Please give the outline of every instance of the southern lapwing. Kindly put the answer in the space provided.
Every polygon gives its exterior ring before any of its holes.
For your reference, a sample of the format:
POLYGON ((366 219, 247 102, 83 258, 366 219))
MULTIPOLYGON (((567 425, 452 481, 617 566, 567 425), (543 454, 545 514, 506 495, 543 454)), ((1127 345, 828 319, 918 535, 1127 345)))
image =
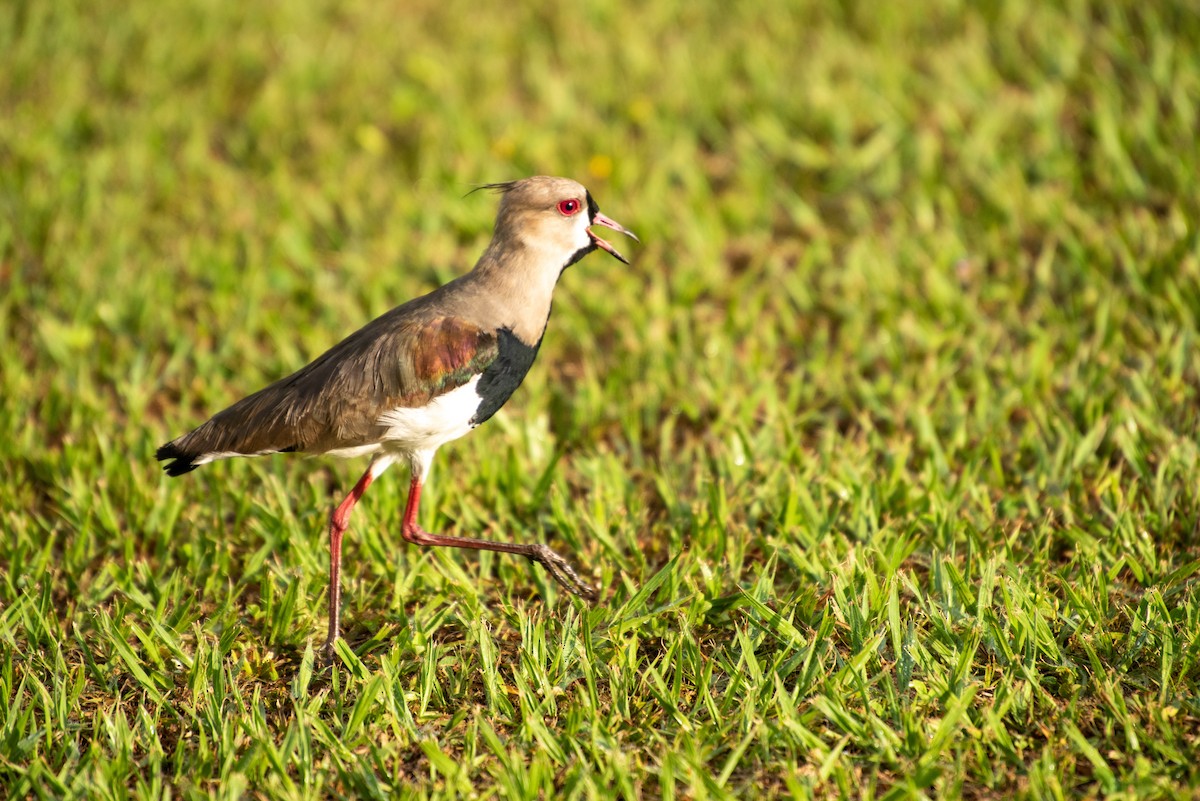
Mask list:
POLYGON ((485 187, 502 193, 493 238, 473 270, 426 295, 399 306, 355 332, 301 370, 231 405, 191 432, 163 445, 156 454, 170 476, 182 475, 217 459, 287 452, 372 457, 366 471, 330 516, 330 579, 327 654, 339 637, 341 544, 352 508, 374 480, 396 461, 408 462, 412 478, 400 535, 409 543, 497 551, 521 555, 542 564, 565 589, 588 599, 596 596, 565 559, 543 544, 518 544, 428 533, 418 525, 418 507, 423 484, 436 450, 491 418, 517 388, 536 357, 550 313, 553 290, 562 272, 598 247, 628 265, 628 260, 591 229, 601 225, 636 239, 632 233, 602 213, 586 188, 573 180, 551 177, 535 177, 485 187))

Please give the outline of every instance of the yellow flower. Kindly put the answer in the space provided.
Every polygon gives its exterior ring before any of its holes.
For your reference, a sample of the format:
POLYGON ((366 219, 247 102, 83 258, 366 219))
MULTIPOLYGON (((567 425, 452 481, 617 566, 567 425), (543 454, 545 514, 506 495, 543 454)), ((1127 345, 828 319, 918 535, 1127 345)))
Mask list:
POLYGON ((596 154, 591 157, 588 163, 588 171, 591 176, 596 179, 606 179, 611 175, 613 167, 613 162, 610 156, 602 154, 596 154))
POLYGON ((385 152, 388 143, 386 135, 380 128, 372 124, 364 124, 359 126, 355 132, 355 137, 359 146, 365 151, 373 155, 379 155, 385 152))

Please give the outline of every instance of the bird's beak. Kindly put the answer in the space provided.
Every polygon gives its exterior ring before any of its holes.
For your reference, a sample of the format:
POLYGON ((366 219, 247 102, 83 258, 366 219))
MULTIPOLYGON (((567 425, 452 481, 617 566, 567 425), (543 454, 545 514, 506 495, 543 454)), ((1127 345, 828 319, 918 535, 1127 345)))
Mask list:
MULTIPOLYGON (((625 235, 636 241, 640 242, 637 236, 610 218, 597 211, 592 220, 592 226, 599 225, 609 228, 625 235)), ((629 261, 610 244, 595 233, 589 227, 587 233, 598 247, 608 252, 620 261, 628 265, 629 261)))

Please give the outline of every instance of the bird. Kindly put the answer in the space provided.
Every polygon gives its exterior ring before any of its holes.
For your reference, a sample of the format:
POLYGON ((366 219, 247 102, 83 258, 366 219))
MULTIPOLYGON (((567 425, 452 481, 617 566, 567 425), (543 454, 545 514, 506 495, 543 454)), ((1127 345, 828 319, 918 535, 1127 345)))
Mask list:
POLYGON ((155 456, 169 476, 181 476, 211 462, 233 457, 288 453, 371 458, 365 472, 329 516, 329 552, 328 633, 323 652, 331 659, 340 634, 342 541, 353 509, 371 484, 394 463, 408 464, 411 479, 399 534, 410 544, 494 551, 519 555, 541 564, 564 589, 587 600, 595 600, 597 590, 582 579, 567 560, 543 543, 514 543, 432 533, 420 527, 417 516, 422 490, 436 450, 490 420, 520 385, 537 356, 550 315, 553 292, 562 272, 599 248, 628 266, 629 260, 593 229, 603 226, 640 242, 631 231, 602 213, 589 191, 577 181, 561 177, 537 176, 479 187, 501 195, 492 238, 471 271, 374 319, 298 371, 234 403, 193 430, 157 448, 155 456))

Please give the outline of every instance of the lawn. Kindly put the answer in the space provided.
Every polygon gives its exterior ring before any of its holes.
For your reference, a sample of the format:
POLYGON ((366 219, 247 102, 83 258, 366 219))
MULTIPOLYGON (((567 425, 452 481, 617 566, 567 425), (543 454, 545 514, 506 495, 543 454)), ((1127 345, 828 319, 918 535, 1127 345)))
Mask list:
POLYGON ((1200 19, 1190 2, 690 2, 507 4, 460 1, 10 2, 0 7, 0 796, 15 798, 956 798, 1193 797, 1200 784, 1200 19), (468 270, 489 239, 497 198, 471 187, 533 174, 574 176, 644 244, 624 247, 632 267, 595 253, 564 274, 540 357, 523 386, 492 422, 440 452, 421 509, 426 529, 552 545, 604 590, 594 606, 564 594, 541 569, 509 556, 407 547, 398 535, 408 478, 396 468, 376 482, 356 511, 344 546, 344 641, 331 668, 318 658, 326 621, 327 515, 365 465, 284 455, 211 464, 180 480, 163 476, 153 450, 236 399, 290 372, 375 316, 468 270))

